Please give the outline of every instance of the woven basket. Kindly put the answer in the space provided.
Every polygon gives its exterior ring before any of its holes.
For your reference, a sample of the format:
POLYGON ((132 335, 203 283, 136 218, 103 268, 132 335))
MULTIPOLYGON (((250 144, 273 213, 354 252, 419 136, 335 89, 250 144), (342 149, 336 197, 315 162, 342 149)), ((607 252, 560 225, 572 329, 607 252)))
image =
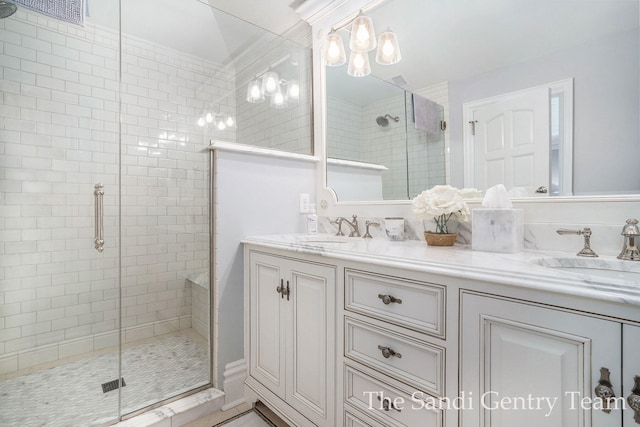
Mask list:
POLYGON ((424 234, 425 240, 428 246, 453 246, 455 242, 457 237, 457 233, 451 233, 447 234, 435 233, 425 231, 424 234))

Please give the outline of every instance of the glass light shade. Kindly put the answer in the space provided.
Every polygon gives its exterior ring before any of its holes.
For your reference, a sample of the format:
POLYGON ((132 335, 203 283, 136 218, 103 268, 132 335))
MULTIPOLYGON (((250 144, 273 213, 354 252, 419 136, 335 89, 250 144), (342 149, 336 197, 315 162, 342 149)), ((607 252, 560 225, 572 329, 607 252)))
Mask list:
POLYGON ((287 88, 286 99, 289 100, 297 100, 299 99, 300 89, 297 80, 290 80, 288 83, 287 88))
POLYGON ((377 42, 372 19, 366 16, 361 11, 360 13, 353 22, 351 30, 350 41, 349 45, 352 52, 354 51, 359 52, 367 52, 375 49, 377 42))
POLYGON ((227 126, 224 120, 223 121, 222 118, 219 120, 217 120, 216 127, 219 130, 225 130, 227 126))
POLYGON ((198 126, 200 127, 204 127, 206 122, 205 123, 205 119, 204 117, 200 117, 197 122, 198 126))
POLYGON ((256 79, 249 83, 247 91, 247 101, 251 103, 262 103, 265 99, 264 94, 261 89, 260 82, 256 79))
POLYGON ((282 109, 287 107, 287 101, 285 97, 280 89, 277 89, 279 90, 275 93, 274 93, 270 100, 270 107, 277 109, 282 109))
POLYGON ((273 71, 268 71, 263 75, 262 80, 262 92, 266 95, 271 96, 280 90, 280 86, 279 77, 277 73, 273 71))
POLYGON ((233 127, 235 124, 234 118, 231 116, 227 116, 225 122, 228 127, 233 127))
POLYGON ((338 66, 342 65, 346 63, 346 57, 344 45, 342 38, 336 31, 332 29, 327 38, 325 45, 324 55, 327 66, 338 66))
POLYGON ((365 52, 354 52, 352 51, 350 55, 347 73, 352 76, 357 77, 361 77, 369 75, 371 73, 371 69, 368 54, 365 52))
POLYGON ((211 123, 213 120, 213 115, 211 113, 207 113, 205 119, 207 123, 211 123))
POLYGON ((391 65, 400 62, 401 58, 401 54, 397 35, 388 29, 379 36, 376 58, 376 63, 383 65, 391 65))

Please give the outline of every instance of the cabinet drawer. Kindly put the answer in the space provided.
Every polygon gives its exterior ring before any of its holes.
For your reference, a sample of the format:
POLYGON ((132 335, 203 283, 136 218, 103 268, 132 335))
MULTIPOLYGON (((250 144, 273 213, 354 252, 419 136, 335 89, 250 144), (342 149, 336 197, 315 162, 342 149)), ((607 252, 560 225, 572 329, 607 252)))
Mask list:
POLYGON ((345 317, 345 355, 353 359, 380 371, 394 378, 412 385, 419 389, 438 396, 442 396, 444 391, 443 383, 444 373, 444 349, 415 340, 375 326, 345 317))
POLYGON ((445 338, 445 287, 437 285, 346 269, 345 274, 345 309, 377 318, 383 321, 392 323, 441 338, 445 338))
POLYGON ((356 415, 349 411, 345 409, 344 414, 344 427, 382 427, 382 425, 372 420, 371 419, 360 414, 356 415))
POLYGON ((422 401, 412 399, 411 395, 373 378, 372 378, 345 364, 345 401, 387 426, 428 427, 441 427, 443 422, 443 411, 424 405, 422 401), (382 401, 391 402, 391 407, 383 408, 382 401))

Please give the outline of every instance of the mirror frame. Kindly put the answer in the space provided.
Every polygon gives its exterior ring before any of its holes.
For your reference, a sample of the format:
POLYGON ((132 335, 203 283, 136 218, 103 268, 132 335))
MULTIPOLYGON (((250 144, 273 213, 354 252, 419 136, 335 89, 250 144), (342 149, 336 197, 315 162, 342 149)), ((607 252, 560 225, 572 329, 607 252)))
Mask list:
MULTIPOLYGON (((386 0, 307 0, 295 11, 312 26, 313 56, 313 80, 314 154, 320 161, 317 171, 316 186, 316 202, 319 215, 332 217, 357 215, 375 218, 382 218, 390 216, 412 217, 411 200, 396 200, 341 202, 333 189, 327 186, 327 154, 326 133, 327 119, 326 76, 323 52, 324 39, 332 27, 338 27, 347 23, 357 15, 360 10, 364 12, 384 2, 386 0)), ((640 216, 640 194, 627 195, 535 197, 531 198, 516 198, 512 200, 515 207, 525 209, 525 223, 541 222, 546 223, 564 223, 570 226, 576 224, 585 223, 585 210, 589 212, 589 220, 593 223, 624 225, 625 219, 640 216)), ((471 209, 481 207, 481 199, 469 199, 468 203, 471 209)))

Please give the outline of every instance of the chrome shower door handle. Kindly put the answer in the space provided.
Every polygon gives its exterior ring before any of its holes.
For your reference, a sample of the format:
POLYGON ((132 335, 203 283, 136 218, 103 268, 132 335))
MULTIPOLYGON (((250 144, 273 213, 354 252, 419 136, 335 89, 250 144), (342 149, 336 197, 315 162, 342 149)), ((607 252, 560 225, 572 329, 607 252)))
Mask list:
POLYGON ((103 252, 104 248, 104 239, 103 216, 103 200, 104 190, 102 184, 99 183, 94 186, 95 206, 95 231, 94 248, 99 252, 103 252))

